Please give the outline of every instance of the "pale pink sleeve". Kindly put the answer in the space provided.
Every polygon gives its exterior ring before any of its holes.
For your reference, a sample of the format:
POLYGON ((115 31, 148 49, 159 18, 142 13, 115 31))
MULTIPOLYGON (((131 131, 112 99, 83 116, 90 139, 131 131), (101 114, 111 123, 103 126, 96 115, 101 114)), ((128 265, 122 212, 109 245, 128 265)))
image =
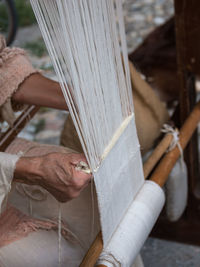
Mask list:
POLYGON ((13 94, 18 88, 21 83, 29 76, 34 73, 38 73, 38 70, 34 69, 29 60, 24 50, 19 48, 13 48, 5 47, 5 43, 2 37, 0 37, 0 106, 1 106, 5 103, 7 99, 11 97, 13 94))

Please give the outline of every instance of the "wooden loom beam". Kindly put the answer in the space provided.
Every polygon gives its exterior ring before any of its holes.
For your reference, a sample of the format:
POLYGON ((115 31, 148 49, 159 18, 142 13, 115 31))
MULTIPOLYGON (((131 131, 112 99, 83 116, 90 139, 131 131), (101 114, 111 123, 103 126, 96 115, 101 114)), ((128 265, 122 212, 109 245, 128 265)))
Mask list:
MULTIPOLYGON (((180 151, 177 146, 173 150, 167 153, 163 158, 153 173, 150 179, 161 186, 163 186, 167 180, 168 176, 180 155, 180 151)), ((182 149, 184 149, 188 143, 194 132, 200 120, 200 101, 195 107, 188 118, 185 122, 180 131, 179 140, 182 149)), ((103 247, 103 241, 102 243, 101 233, 99 233, 96 238, 91 247, 85 256, 80 266, 81 267, 93 267, 97 260, 103 247)), ((170 138, 164 138, 161 142, 156 149, 162 156, 165 148, 169 146, 170 142, 170 138)), ((96 266, 99 267, 105 267, 107 266, 101 265, 96 266)), ((157 154, 155 159, 158 159, 157 154)), ((158 160, 155 160, 155 165, 158 160)), ((147 171, 146 173, 147 177, 148 175, 147 171)), ((150 172, 151 170, 153 168, 150 168, 150 172)))
MULTIPOLYGON (((179 103, 180 123, 183 123, 195 104, 196 100, 195 83, 195 75, 200 75, 200 16, 200 1, 196 0, 182 0, 184 1, 174 0, 175 8, 176 41, 177 61, 179 84, 179 103)), ((188 186, 189 190, 187 207, 185 212, 181 219, 177 222, 168 222, 163 215, 161 216, 156 224, 152 233, 152 236, 171 240, 198 245, 200 245, 200 236, 199 232, 200 224, 200 212, 199 208, 200 204, 199 156, 198 147, 198 136, 196 130, 192 138, 185 151, 184 155, 188 170, 188 186)))
MULTIPOLYGON (((200 38, 196 38, 200 36, 200 1, 196 0, 185 0, 181 1, 177 0, 174 0, 175 8, 176 43, 177 65, 178 72, 179 84, 179 95, 180 117, 180 123, 183 124, 185 120, 188 116, 193 108, 196 102, 195 75, 200 74, 200 38)), ((188 169, 189 181, 189 194, 192 195, 198 182, 199 171, 198 156, 198 139, 197 132, 195 132, 194 135, 185 151, 185 158, 187 165, 188 169)))
POLYGON ((24 109, 21 114, 15 121, 13 126, 9 128, 6 132, 1 135, 0 142, 0 151, 5 151, 6 149, 10 144, 16 137, 18 134, 26 125, 30 120, 37 112, 39 109, 39 107, 31 105, 24 109))

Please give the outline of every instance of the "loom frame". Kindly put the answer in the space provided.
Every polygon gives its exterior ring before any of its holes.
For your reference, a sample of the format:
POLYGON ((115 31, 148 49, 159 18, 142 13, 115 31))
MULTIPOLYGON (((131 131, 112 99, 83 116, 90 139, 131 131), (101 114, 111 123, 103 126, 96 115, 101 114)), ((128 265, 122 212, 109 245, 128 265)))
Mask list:
MULTIPOLYGON (((178 114, 175 123, 178 126, 182 125, 190 113, 194 106, 196 101, 195 80, 196 76, 200 74, 200 37, 198 40, 197 36, 200 36, 200 2, 197 0, 182 0, 184 1, 174 0, 175 12, 176 42, 177 64, 179 84, 179 103, 178 114)), ((170 222, 165 219, 164 215, 161 215, 154 228, 151 234, 154 237, 200 246, 200 235, 199 231, 200 227, 200 196, 199 163, 198 140, 197 129, 193 135, 188 145, 185 150, 184 156, 188 170, 188 185, 189 187, 187 207, 182 217, 176 222, 170 222)))
MULTIPOLYGON (((200 40, 195 37, 200 34, 200 2, 197 0, 174 0, 175 10, 176 38, 177 61, 179 84, 179 97, 178 118, 175 122, 177 126, 181 126, 193 108, 196 100, 195 83, 195 77, 200 74, 200 40)), ((200 208, 200 192, 199 169, 198 138, 196 130, 186 148, 184 155, 188 169, 189 187, 188 205, 185 212, 181 219, 176 222, 171 222, 167 221, 163 214, 161 215, 152 232, 151 236, 169 240, 191 244, 200 246, 200 208)), ((14 124, 15 131, 11 127, 1 136, 0 147, 0 151, 4 151, 17 135, 26 125, 39 109, 39 107, 33 106, 28 106, 22 113, 19 118, 18 117, 14 124), (20 123, 18 122, 24 116, 23 120, 20 123)), ((101 239, 100 234, 99 237, 101 239)))

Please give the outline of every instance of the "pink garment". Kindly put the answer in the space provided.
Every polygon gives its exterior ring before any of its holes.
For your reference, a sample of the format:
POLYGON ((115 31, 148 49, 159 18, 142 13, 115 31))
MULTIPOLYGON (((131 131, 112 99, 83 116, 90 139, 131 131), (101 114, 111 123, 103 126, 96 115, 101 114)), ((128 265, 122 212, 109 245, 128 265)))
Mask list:
MULTIPOLYGON (((0 117, 5 119, 2 113, 3 108, 8 102, 11 97, 16 91, 21 83, 29 76, 34 73, 36 73, 39 71, 34 69, 28 59, 26 54, 24 50, 19 48, 12 48, 6 47, 6 45, 4 37, 0 35, 0 108, 0 117)), ((42 229, 45 230, 51 230, 57 228, 57 223, 36 219, 24 214, 19 210, 12 206, 8 206, 4 213, 0 215, 0 247, 2 247, 27 236, 31 233, 42 229)), ((7 150, 8 153, 14 154, 20 151, 27 152, 27 156, 31 156, 37 154, 41 154, 41 146, 36 143, 34 143, 19 139, 15 141, 11 144, 7 150)), ((54 146, 54 147, 45 146, 43 150, 43 155, 52 151, 66 152, 66 149, 59 147, 54 146)), ((67 226, 63 223, 62 234, 66 239, 73 241, 73 236, 72 238, 67 230, 67 226)), ((22 108, 15 103, 12 103, 13 108, 16 109, 22 108)))
MULTIPOLYGON (((13 242, 21 239, 29 235, 30 233, 39 231, 40 230, 47 230, 45 231, 54 230, 58 230, 58 223, 53 221, 47 221, 34 218, 23 213, 21 211, 14 207, 10 205, 9 204, 7 208, 0 216, 0 248, 7 245, 12 243, 13 242)), ((62 235, 65 239, 70 241, 74 244, 78 242, 75 240, 73 234, 72 236, 69 230, 68 232, 68 227, 65 222, 64 224, 62 221, 62 229, 61 231, 62 235)))
POLYGON ((32 218, 31 217, 24 214, 22 212, 15 208, 9 205, 7 209, 1 214, 0 219, 0 247, 2 247, 22 238, 26 237, 29 233, 36 231, 40 229, 49 230, 57 228, 56 224, 52 222, 49 222, 36 219, 32 218))
MULTIPOLYGON (((26 55, 25 51, 19 48, 12 48, 6 47, 6 43, 4 37, 0 35, 0 106, 3 106, 18 88, 21 83, 30 75, 39 71, 33 68, 26 55)), ((37 230, 42 229, 50 230, 57 227, 55 223, 47 222, 39 220, 34 219, 24 214, 15 208, 8 205, 8 208, 1 214, 0 219, 0 247, 4 246, 14 241, 24 237, 30 233, 37 230)))
POLYGON ((39 72, 33 68, 29 60, 28 59, 24 50, 19 48, 13 48, 5 47, 5 41, 1 35, 0 37, 0 106, 1 106, 5 103, 7 99, 11 97, 15 91, 16 91, 21 83, 29 76, 34 73, 35 73, 39 72))
MULTIPOLYGON (((22 212, 13 206, 9 205, 7 209, 0 215, 0 247, 7 245, 17 240, 19 240, 27 236, 31 233, 42 229, 47 230, 58 229, 57 221, 52 221, 52 222, 44 220, 36 219, 30 216, 26 215, 22 212)), ((39 156, 53 152, 68 153, 75 152, 65 147, 50 145, 43 145, 20 138, 17 138, 10 144, 6 150, 7 153, 14 154, 21 152, 27 157, 34 156, 39 156)), ((73 237, 68 230, 68 226, 63 222, 62 232, 62 236, 66 239, 76 243, 73 237)), ((31 190, 33 187, 31 185, 31 190)))

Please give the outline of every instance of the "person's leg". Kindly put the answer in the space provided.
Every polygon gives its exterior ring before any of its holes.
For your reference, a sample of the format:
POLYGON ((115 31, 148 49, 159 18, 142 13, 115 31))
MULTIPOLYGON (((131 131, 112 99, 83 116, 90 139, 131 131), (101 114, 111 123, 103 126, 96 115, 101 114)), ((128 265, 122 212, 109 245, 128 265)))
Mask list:
MULTIPOLYGON (((53 230, 48 231, 42 230, 38 230, 40 231, 31 233, 26 237, 1 248, 0 249, 0 266, 11 267, 52 267, 59 266, 58 263, 59 256, 58 249, 58 233, 53 230)), ((85 253, 79 245, 66 241, 62 236, 61 249, 61 266, 77 267, 80 264, 81 260, 85 253)))

